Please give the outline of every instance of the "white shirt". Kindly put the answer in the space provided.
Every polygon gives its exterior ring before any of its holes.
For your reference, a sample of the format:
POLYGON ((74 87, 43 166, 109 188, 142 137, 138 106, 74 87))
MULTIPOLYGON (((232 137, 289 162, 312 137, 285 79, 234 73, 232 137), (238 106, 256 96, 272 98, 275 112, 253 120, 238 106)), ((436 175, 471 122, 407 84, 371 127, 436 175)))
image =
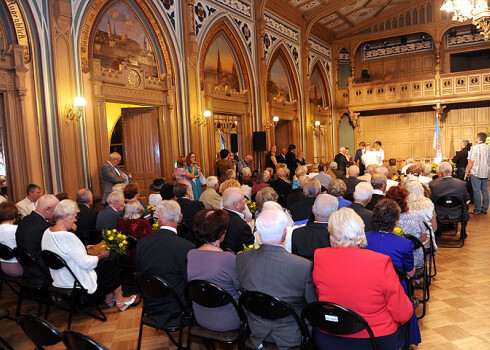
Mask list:
POLYGON ((374 189, 373 192, 373 194, 384 195, 383 191, 382 191, 378 189, 374 189))
POLYGON ((160 226, 160 229, 167 230, 174 232, 176 235, 177 233, 177 229, 173 227, 169 226, 160 226))
MULTIPOLYGON (((5 224, 0 224, 0 243, 4 244, 11 248, 12 249, 16 247, 16 238, 15 236, 17 228, 17 225, 5 224)), ((13 258, 9 260, 6 260, 0 259, 0 261, 4 262, 13 263, 17 263, 17 259, 13 258)))
POLYGON ((366 151, 364 155, 361 157, 362 161, 366 167, 371 164, 378 164, 378 161, 377 152, 373 151, 366 151))
POLYGON ((30 201, 28 197, 25 197, 24 199, 16 203, 16 206, 20 214, 24 217, 28 215, 37 208, 37 201, 35 202, 30 201))
POLYGON ((393 180, 387 179, 387 184, 386 191, 388 191, 391 187, 395 186, 395 187, 399 185, 399 183, 398 182, 393 180))
MULTIPOLYGON (((51 251, 62 257, 78 279, 84 288, 86 288, 89 294, 93 294, 97 288, 97 275, 94 269, 97 265, 99 260, 97 256, 92 256, 88 255, 85 247, 78 237, 73 233, 65 231, 52 232, 49 227, 44 233, 41 244, 42 249, 51 251)), ((56 270, 49 270, 53 281, 53 286, 61 288, 73 288, 74 279, 66 268, 56 270)))

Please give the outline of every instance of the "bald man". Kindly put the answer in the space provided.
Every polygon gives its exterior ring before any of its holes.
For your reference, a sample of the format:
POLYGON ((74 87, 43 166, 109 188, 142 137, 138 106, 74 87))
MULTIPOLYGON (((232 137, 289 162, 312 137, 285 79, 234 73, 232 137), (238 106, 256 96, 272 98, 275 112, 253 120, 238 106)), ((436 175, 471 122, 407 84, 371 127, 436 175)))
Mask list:
POLYGON ((109 155, 109 159, 101 166, 100 171, 101 192, 102 196, 102 204, 106 204, 107 199, 108 195, 112 192, 112 187, 119 183, 129 184, 127 183, 131 182, 132 177, 131 173, 127 173, 122 169, 116 166, 120 164, 122 158, 120 154, 116 152, 114 152, 109 155))
POLYGON ((286 172, 284 168, 279 168, 276 172, 277 180, 273 181, 272 186, 273 188, 279 196, 278 203, 285 207, 286 203, 286 199, 288 195, 292 192, 292 187, 288 180, 287 179, 286 172))

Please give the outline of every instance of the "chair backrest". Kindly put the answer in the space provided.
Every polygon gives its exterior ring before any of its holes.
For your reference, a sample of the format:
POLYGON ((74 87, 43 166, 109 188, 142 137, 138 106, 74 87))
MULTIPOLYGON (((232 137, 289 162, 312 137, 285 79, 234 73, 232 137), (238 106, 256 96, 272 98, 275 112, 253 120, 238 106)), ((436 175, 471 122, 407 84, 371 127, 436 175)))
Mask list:
POLYGON ((47 250, 42 250, 41 254, 44 261, 49 268, 53 270, 58 270, 64 268, 66 268, 74 279, 74 288, 85 289, 71 269, 68 265, 64 259, 57 254, 51 251, 47 250))
POLYGON ((414 250, 416 250, 420 248, 424 248, 424 246, 422 242, 418 238, 414 236, 409 234, 405 234, 403 237, 409 240, 413 243, 414 247, 414 250))
POLYGON ((96 340, 90 337, 74 331, 72 330, 65 330, 63 333, 63 342, 68 350, 109 350, 109 348, 105 346, 96 340))
POLYGON ((15 257, 15 255, 12 248, 4 244, 0 243, 0 259, 7 260, 9 260, 15 257))
POLYGON ((127 235, 126 241, 128 242, 127 249, 128 250, 135 248, 138 241, 139 240, 130 235, 127 235))
POLYGON ((393 265, 395 271, 403 287, 403 285, 402 281, 404 281, 407 288, 408 293, 408 297, 411 299, 413 296, 413 289, 409 279, 406 273, 400 268, 395 265, 393 265))
POLYGON ((366 329, 370 337, 373 349, 377 350, 377 344, 370 326, 364 318, 349 308, 330 302, 320 301, 308 304, 302 311, 302 319, 307 321, 312 326, 320 329, 323 331, 336 335, 350 335, 366 329))
POLYGON ((38 317, 32 315, 26 314, 21 314, 18 318, 18 322, 20 326, 29 339, 38 347, 43 346, 48 346, 56 344, 62 341, 62 332, 53 325, 47 321, 38 317))
POLYGON ((134 278, 136 284, 141 294, 142 294, 152 298, 163 298, 169 295, 172 295, 183 311, 185 307, 178 295, 175 291, 173 287, 161 277, 152 275, 147 273, 137 273, 134 278))
MULTIPOLYGON (((438 212, 438 208, 444 208, 445 210, 449 210, 457 208, 461 208, 461 212, 457 218, 450 217, 450 221, 466 221, 465 212, 465 207, 464 203, 460 198, 453 196, 445 196, 438 198, 435 202, 435 209, 439 216, 444 216, 438 212)), ((444 221, 445 217, 442 217, 440 219, 444 221)))

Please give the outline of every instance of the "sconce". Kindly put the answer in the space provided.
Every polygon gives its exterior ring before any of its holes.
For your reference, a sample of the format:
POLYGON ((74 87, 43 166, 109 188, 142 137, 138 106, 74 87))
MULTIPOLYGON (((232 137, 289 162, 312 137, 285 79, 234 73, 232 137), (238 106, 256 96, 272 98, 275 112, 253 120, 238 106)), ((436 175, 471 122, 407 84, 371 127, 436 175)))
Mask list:
MULTIPOLYGON (((195 121, 194 119, 194 123, 196 126, 200 126, 203 125, 204 127, 207 126, 207 121, 200 116, 202 115, 199 115, 195 121)), ((210 110, 206 110, 203 112, 203 116, 206 118, 208 118, 212 116, 212 112, 210 110)))
POLYGON ((272 123, 268 120, 265 125, 265 128, 268 129, 274 128, 276 127, 279 120, 279 118, 278 116, 274 116, 272 119, 273 121, 272 123))
POLYGON ((323 130, 320 128, 321 124, 318 120, 314 122, 314 125, 310 125, 308 128, 308 130, 313 132, 315 135, 316 136, 323 136, 324 134, 323 130))
POLYGON ((86 104, 86 100, 82 97, 76 97, 74 101, 74 105, 69 105, 65 107, 67 123, 74 120, 78 122, 82 116, 83 112, 83 108, 84 108, 86 104), (76 109, 73 107, 75 105, 76 109))

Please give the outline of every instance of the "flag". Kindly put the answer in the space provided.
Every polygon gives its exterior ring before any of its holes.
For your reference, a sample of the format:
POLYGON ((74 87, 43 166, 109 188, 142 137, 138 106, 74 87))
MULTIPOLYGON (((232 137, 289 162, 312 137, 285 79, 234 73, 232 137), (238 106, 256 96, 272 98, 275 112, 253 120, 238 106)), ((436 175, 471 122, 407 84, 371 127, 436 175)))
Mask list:
POLYGON ((221 146, 221 150, 224 149, 225 149, 225 143, 226 143, 220 130, 217 131, 219 131, 220 141, 221 146))
POLYGON ((439 119, 436 113, 436 123, 434 137, 433 143, 433 147, 435 151, 434 164, 439 164, 442 160, 442 152, 440 139, 439 126, 439 119))

